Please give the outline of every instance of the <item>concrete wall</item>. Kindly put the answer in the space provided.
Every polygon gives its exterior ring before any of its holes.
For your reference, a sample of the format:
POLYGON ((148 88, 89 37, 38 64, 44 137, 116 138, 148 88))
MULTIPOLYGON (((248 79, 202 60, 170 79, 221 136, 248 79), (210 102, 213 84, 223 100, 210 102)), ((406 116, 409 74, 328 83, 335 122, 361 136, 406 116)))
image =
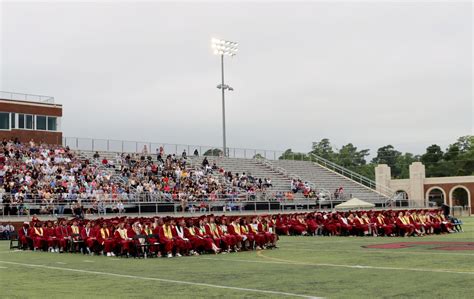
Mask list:
POLYGON ((453 191, 459 188, 465 189, 468 195, 468 205, 471 209, 471 213, 474 213, 474 176, 445 177, 431 178, 426 178, 425 167, 421 162, 415 162, 410 165, 410 179, 393 179, 390 177, 391 173, 390 167, 384 164, 380 164, 375 168, 376 180, 377 186, 384 186, 389 188, 394 191, 405 191, 408 195, 408 199, 417 201, 422 203, 427 201, 429 192, 434 189, 437 188, 443 191, 445 203, 451 206, 456 204, 453 200, 453 191))
POLYGON ((18 138, 22 142, 29 142, 32 138, 36 142, 50 144, 62 144, 62 132, 53 132, 43 131, 25 130, 13 129, 10 131, 6 131, 0 130, 0 140, 7 139, 7 140, 12 139, 18 138))

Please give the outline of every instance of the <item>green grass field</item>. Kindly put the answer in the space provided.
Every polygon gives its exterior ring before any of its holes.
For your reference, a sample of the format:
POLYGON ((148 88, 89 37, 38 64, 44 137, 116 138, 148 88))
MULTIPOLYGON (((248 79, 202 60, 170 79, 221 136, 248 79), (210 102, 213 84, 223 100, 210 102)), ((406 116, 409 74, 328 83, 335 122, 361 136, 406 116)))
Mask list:
POLYGON ((154 298, 158 297, 177 298, 205 298, 239 297, 255 298, 308 297, 344 298, 379 297, 472 298, 474 291, 474 250, 450 251, 436 250, 427 245, 400 249, 367 249, 363 245, 400 242, 439 241, 453 241, 474 242, 474 218, 464 218, 464 233, 416 238, 306 237, 281 237, 278 249, 255 252, 244 252, 225 255, 204 255, 195 257, 140 259, 112 258, 74 254, 57 254, 36 252, 10 251, 7 242, 0 242, 0 298, 84 298, 88 297, 103 298, 154 298))

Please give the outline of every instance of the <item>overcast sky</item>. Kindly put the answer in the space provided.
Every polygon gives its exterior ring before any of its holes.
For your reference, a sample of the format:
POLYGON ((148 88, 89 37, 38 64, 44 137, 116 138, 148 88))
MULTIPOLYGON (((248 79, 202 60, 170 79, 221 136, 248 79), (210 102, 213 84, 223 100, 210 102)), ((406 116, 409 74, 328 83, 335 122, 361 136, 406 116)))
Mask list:
POLYGON ((472 88, 472 3, 411 3, 394 1, 381 3, 269 2, 241 3, 99 3, 23 3, 1 2, 1 67, 0 90, 51 95, 64 106, 63 135, 188 144, 222 145, 221 96, 216 86, 220 80, 219 58, 211 54, 210 39, 214 36, 239 42, 239 54, 226 61, 226 81, 236 90, 226 100, 228 147, 310 150, 311 142, 327 137, 338 147, 349 142, 373 152, 382 145, 393 144, 398 150, 422 153, 427 145, 437 143, 446 146, 460 136, 473 133, 474 115, 472 88))

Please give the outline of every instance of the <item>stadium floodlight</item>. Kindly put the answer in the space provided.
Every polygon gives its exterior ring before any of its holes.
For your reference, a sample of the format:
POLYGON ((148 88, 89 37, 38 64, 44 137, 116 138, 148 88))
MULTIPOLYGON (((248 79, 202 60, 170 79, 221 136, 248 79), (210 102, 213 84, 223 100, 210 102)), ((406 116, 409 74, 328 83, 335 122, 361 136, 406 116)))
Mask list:
POLYGON ((233 91, 234 90, 231 86, 224 84, 224 56, 228 56, 232 57, 236 55, 238 51, 238 43, 236 42, 229 41, 216 38, 211 38, 211 47, 215 55, 221 55, 221 83, 216 88, 221 89, 222 95, 222 107, 223 129, 223 155, 227 157, 226 138, 225 115, 225 90, 233 91))

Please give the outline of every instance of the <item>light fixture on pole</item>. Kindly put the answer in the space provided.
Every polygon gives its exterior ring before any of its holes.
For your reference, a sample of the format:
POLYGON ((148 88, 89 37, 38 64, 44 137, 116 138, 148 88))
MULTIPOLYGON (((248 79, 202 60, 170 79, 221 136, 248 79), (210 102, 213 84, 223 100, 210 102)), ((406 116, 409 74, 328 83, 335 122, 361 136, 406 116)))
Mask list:
POLYGON ((226 138, 225 115, 225 90, 233 91, 234 90, 231 86, 224 84, 224 56, 230 56, 232 57, 236 55, 238 50, 238 43, 224 40, 215 38, 212 38, 211 42, 213 51, 215 55, 221 55, 221 84, 217 85, 217 89, 221 89, 222 95, 222 107, 223 129, 223 155, 227 156, 226 138))

